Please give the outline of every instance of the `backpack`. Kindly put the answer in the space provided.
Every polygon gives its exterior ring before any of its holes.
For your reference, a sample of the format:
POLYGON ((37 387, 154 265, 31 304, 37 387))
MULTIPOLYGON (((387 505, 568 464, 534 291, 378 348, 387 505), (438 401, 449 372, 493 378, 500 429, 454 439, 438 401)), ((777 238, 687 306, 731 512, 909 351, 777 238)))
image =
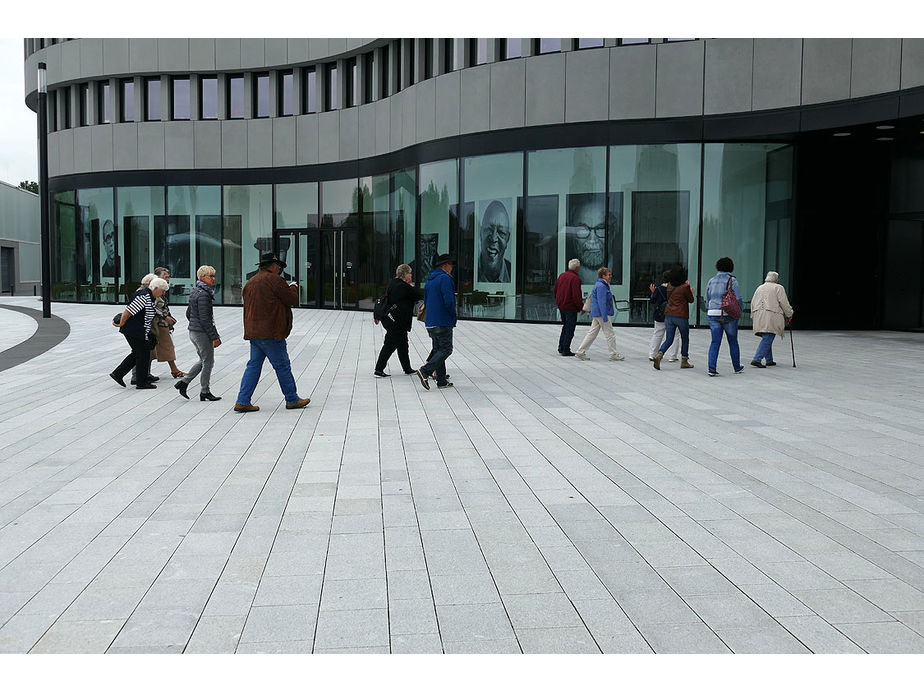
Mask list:
POLYGON ((737 298, 732 288, 732 276, 729 276, 726 286, 726 290, 721 301, 721 305, 722 315, 734 320, 741 318, 741 308, 737 298))
POLYGON ((388 299, 387 289, 384 294, 377 299, 373 307, 373 317, 376 323, 387 317, 395 305, 390 303, 388 299))

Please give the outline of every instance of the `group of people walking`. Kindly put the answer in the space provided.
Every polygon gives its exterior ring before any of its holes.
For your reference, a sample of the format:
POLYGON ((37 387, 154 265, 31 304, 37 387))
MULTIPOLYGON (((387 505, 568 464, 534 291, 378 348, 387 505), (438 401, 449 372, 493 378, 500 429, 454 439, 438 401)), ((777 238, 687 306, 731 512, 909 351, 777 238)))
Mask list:
MULTIPOLYGON (((601 331, 605 336, 610 354, 610 360, 619 361, 625 358, 616 351, 615 337, 610 318, 615 314, 614 300, 610 289, 611 271, 606 266, 598 269, 598 278, 589 296, 582 303, 579 259, 571 259, 568 264, 568 269, 559 276, 554 287, 554 296, 561 315, 562 325, 557 352, 563 356, 575 356, 588 361, 587 350, 601 331), (592 317, 591 327, 575 353, 571 347, 578 315, 589 312, 592 317)), ((669 362, 677 362, 678 345, 682 370, 694 368, 689 356, 689 305, 695 301, 694 292, 682 268, 677 267, 662 274, 660 285, 650 284, 650 300, 654 314, 654 325, 649 350, 649 359, 656 370, 660 370, 662 361, 666 355, 669 362)), ((734 373, 741 373, 744 369, 740 361, 740 349, 738 341, 738 322, 741 315, 728 309, 726 295, 733 295, 735 304, 740 307, 743 302, 732 259, 723 256, 716 263, 717 273, 707 283, 705 299, 711 339, 708 355, 708 376, 718 376, 717 363, 723 336, 727 340, 734 373)), ((775 337, 784 335, 785 321, 792 317, 793 309, 775 271, 771 271, 752 297, 750 309, 754 333, 762 338, 750 365, 760 368, 776 365, 772 353, 772 343, 775 337)))
MULTIPOLYGON (((141 286, 133 293, 121 314, 115 316, 113 323, 125 337, 131 351, 109 376, 121 386, 126 387, 124 377, 134 369, 135 376, 132 382, 139 389, 154 389, 159 378, 150 374, 150 364, 153 358, 169 363, 173 377, 180 380, 174 386, 182 397, 189 399, 188 386, 200 375, 200 401, 218 401, 222 398, 211 393, 210 384, 215 351, 222 343, 214 320, 213 307, 216 272, 214 267, 203 265, 196 272, 197 279, 190 296, 186 312, 189 339, 197 353, 197 361, 186 374, 177 368, 171 333, 176 320, 170 314, 165 295, 169 288, 169 270, 159 267, 143 278, 141 286)), ((268 358, 275 371, 288 409, 298 409, 308 405, 310 398, 299 398, 285 342, 292 329, 293 319, 291 307, 298 304, 297 287, 294 282, 285 282, 280 273, 287 265, 270 252, 261 255, 257 273, 246 282, 243 291, 244 313, 244 339, 250 341, 250 357, 243 375, 234 410, 241 413, 259 411, 251 399, 260 377, 264 360, 268 358)))

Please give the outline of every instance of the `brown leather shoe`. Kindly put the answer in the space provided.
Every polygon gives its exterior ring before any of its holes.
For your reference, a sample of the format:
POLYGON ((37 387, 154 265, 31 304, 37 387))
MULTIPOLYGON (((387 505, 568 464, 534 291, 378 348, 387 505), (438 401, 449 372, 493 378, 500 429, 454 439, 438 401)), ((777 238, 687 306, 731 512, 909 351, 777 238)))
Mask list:
POLYGON ((238 403, 235 403, 234 407, 234 411, 241 413, 252 412, 259 411, 259 407, 255 405, 246 405, 238 403))
POLYGON ((294 402, 290 403, 286 402, 286 409, 296 409, 304 407, 310 402, 310 398, 302 398, 294 402))

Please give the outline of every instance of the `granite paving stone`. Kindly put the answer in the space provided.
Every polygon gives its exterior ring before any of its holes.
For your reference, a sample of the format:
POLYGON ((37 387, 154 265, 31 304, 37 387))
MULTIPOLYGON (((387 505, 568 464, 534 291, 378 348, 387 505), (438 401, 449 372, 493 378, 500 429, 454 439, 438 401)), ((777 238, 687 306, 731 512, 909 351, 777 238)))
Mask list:
MULTIPOLYGON (((918 362, 924 333, 799 331, 800 367, 792 368, 785 350, 776 369, 749 369, 739 377, 705 378, 708 329, 690 331, 695 371, 658 374, 646 359, 650 329, 618 326, 617 337, 627 360, 613 367, 596 351, 586 363, 555 354, 560 325, 459 320, 450 365, 455 389, 423 391, 416 378, 373 379, 370 369, 383 337, 366 312, 296 309, 287 345, 300 392, 313 400, 298 413, 285 410, 272 369, 265 368, 254 398, 262 410, 240 416, 230 407, 249 353, 237 306, 215 306, 224 346, 217 354, 212 389, 225 399, 208 405, 178 398, 169 386, 143 391, 118 388, 106 374, 124 355, 124 339, 96 327, 111 318, 112 306, 53 302, 53 312, 72 326, 65 341, 0 373, 7 405, 0 414, 0 652, 217 653, 784 653, 924 653, 924 423, 924 372, 899 366, 918 362), (664 418, 662 404, 668 399, 684 409, 682 420, 664 418), (139 413, 158 410, 157 426, 136 426, 139 413)), ((0 309, 0 347, 7 348, 41 328, 25 314, 0 309)), ((427 333, 416 324, 409 337, 415 363, 431 349, 427 333)), ((173 334, 181 364, 191 357, 184 319, 173 334)), ((36 296, 2 296, 0 305, 41 306, 36 296)), ((742 353, 757 345, 751 332, 741 330, 742 353)))

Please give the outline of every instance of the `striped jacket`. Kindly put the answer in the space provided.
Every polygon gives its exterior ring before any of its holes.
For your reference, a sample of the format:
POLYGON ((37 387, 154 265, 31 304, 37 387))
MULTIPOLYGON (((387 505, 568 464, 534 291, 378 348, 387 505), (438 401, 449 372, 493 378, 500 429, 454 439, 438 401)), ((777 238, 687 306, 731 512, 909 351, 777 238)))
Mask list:
POLYGON ((119 329, 126 336, 142 339, 147 339, 155 314, 153 296, 149 288, 141 288, 133 294, 126 307, 131 316, 127 322, 119 329))

